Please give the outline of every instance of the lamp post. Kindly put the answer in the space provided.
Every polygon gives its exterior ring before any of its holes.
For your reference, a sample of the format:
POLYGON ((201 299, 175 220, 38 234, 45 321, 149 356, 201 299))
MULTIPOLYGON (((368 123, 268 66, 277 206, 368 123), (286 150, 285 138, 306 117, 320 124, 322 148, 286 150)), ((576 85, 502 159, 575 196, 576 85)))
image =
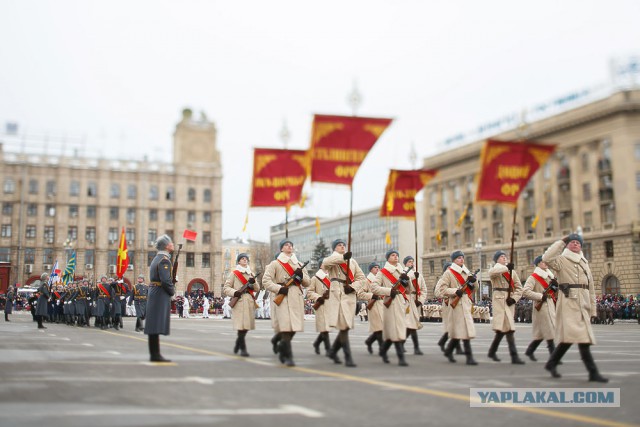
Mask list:
POLYGON ((478 278, 479 280, 479 284, 478 289, 480 294, 478 300, 478 301, 482 301, 483 292, 482 291, 482 262, 481 253, 483 245, 481 238, 478 238, 477 243, 476 241, 475 247, 477 255, 479 265, 479 269, 480 269, 478 278))
POLYGON ((63 243, 63 248, 64 246, 66 259, 65 267, 69 260, 70 254, 71 254, 73 250, 73 246, 75 242, 75 241, 69 238, 67 238, 63 243))

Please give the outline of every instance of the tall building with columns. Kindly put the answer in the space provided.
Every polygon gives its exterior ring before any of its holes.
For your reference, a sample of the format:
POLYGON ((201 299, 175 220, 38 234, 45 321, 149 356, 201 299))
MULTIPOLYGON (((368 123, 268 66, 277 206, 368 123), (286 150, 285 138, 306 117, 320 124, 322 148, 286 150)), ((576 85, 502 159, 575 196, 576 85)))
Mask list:
POLYGON ((161 162, 127 160, 125 152, 116 160, 51 154, 4 151, 0 142, 0 181, 2 185, 2 210, 0 214, 0 261, 1 293, 10 284, 19 283, 25 285, 33 282, 57 261, 63 270, 70 253, 77 251, 76 276, 98 280, 103 275, 114 276, 120 230, 125 229, 130 261, 129 269, 124 276, 126 282, 134 282, 140 273, 148 279, 150 263, 156 252, 153 243, 158 236, 167 233, 178 243, 184 242, 180 257, 178 292, 200 289, 219 293, 222 276, 219 264, 221 257, 221 190, 222 172, 215 125, 203 116, 195 120, 188 108, 174 130, 173 157, 161 162), (185 229, 198 231, 196 242, 184 241, 182 235, 185 229))

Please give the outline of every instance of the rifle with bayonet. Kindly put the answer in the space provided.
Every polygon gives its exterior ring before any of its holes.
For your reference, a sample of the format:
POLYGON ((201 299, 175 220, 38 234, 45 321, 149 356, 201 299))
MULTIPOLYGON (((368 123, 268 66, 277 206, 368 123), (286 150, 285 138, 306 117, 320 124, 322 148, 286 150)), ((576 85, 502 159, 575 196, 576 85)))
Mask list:
POLYGON ((300 273, 299 277, 295 272, 282 286, 282 288, 286 289, 285 293, 278 293, 274 299, 274 303, 279 306, 282 302, 287 292, 289 287, 293 285, 300 286, 303 278, 303 274, 302 270, 308 265, 310 261, 306 261, 303 265, 299 267, 300 273))
POLYGON ((406 279, 401 276, 405 276, 414 268, 411 266, 402 273, 398 279, 393 285, 391 289, 393 297, 392 295, 385 297, 383 303, 385 307, 389 308, 395 296, 393 291, 397 291, 400 286, 408 287, 408 275, 406 279))
MULTIPOLYGON (((473 283, 477 282, 476 275, 479 273, 480 269, 477 269, 473 274, 469 276, 461 288, 458 289, 464 293, 469 288, 473 289, 473 283)), ((451 308, 455 308, 459 302, 462 296, 456 295, 452 302, 451 300, 450 306, 451 308)))
POLYGON ((234 293, 240 293, 240 296, 236 296, 232 297, 229 303, 230 308, 236 307, 235 306, 239 300, 242 294, 247 293, 248 293, 249 289, 249 287, 253 287, 252 285, 256 283, 256 278, 262 273, 257 273, 255 276, 251 275, 246 284, 245 284, 237 291, 234 293))
POLYGON ((545 290, 542 295, 542 300, 538 301, 535 303, 535 307, 536 311, 540 311, 544 302, 545 302, 550 291, 556 292, 557 294, 558 290, 558 283, 556 279, 555 278, 550 281, 550 282, 548 286, 545 290))
POLYGON ((172 283, 174 286, 177 282, 176 278, 177 276, 178 267, 179 261, 178 261, 180 253, 182 247, 182 243, 178 244, 178 250, 176 254, 176 256, 173 262, 172 271, 172 275, 171 277, 172 283))

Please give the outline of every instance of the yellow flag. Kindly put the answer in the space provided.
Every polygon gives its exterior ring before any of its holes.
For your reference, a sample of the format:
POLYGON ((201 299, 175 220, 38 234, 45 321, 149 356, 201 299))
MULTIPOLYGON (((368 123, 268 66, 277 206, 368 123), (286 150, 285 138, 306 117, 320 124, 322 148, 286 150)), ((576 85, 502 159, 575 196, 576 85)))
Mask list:
POLYGON ((531 224, 531 228, 534 229, 537 227, 537 224, 539 220, 539 215, 540 214, 536 215, 531 224))
POLYGON ((456 224, 457 227, 461 227, 461 226, 463 222, 466 217, 468 210, 469 205, 467 204, 463 212, 459 218, 456 224))
POLYGON ((319 235, 321 227, 320 226, 320 222, 318 217, 316 217, 315 223, 316 231, 316 235, 319 235))
POLYGON ((389 231, 386 232, 385 241, 387 245, 391 245, 392 243, 391 236, 389 231))
POLYGON ((248 214, 247 212, 244 223, 242 230, 242 232, 245 232, 248 224, 248 214))
POLYGON ((442 238, 439 228, 436 233, 436 242, 437 240, 438 244, 440 244, 442 240, 442 238))

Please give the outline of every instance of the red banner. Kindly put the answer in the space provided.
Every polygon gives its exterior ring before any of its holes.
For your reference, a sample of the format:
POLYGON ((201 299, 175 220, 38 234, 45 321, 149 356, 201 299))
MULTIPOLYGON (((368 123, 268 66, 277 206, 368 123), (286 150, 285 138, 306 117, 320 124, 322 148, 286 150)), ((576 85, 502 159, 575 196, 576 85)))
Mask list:
POLYGON ((117 262, 116 271, 117 277, 122 278, 126 271, 129 264, 129 261, 127 245, 125 233, 125 228, 123 227, 121 233, 117 255, 117 262))
POLYGON ((197 232, 192 230, 185 229, 183 233, 183 238, 190 241, 195 241, 197 237, 197 232))
POLYGON ((254 153, 251 205, 253 207, 286 207, 297 203, 301 200, 302 189, 308 173, 308 161, 307 152, 303 150, 263 149, 255 148, 254 153))
POLYGON ((384 200, 380 210, 380 216, 403 217, 409 219, 415 219, 416 215, 415 206, 415 196, 438 172, 434 170, 390 170, 388 181, 385 191, 384 200))
POLYGON ((546 162, 556 149, 556 145, 546 145, 529 142, 520 142, 488 140, 483 147, 481 154, 481 162, 476 197, 476 201, 485 201, 516 204, 520 194, 536 171, 546 162))
POLYGON ((381 135, 391 123, 392 119, 339 116, 315 115, 312 129, 311 154, 311 181, 351 185, 354 177, 369 151, 381 135))

